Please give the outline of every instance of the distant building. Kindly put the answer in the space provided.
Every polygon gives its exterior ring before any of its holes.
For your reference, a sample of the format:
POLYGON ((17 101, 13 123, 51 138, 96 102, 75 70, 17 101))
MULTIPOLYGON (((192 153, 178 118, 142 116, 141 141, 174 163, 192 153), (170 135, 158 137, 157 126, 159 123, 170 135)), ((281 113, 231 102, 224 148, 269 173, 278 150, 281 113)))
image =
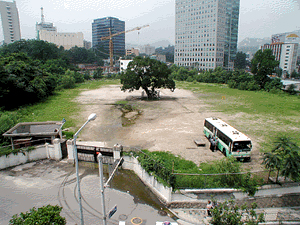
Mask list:
POLYGON ((155 59, 164 63, 166 63, 166 55, 156 54, 158 55, 154 55, 150 56, 151 59, 155 59))
POLYGON ((86 49, 90 49, 91 48, 91 44, 93 44, 89 41, 84 40, 83 43, 84 41, 84 48, 86 49))
POLYGON ((132 61, 134 60, 132 60, 120 60, 120 72, 125 72, 126 68, 127 70, 128 64, 132 61))
POLYGON ((298 44, 296 43, 274 43, 270 44, 266 44, 262 46, 262 50, 269 49, 271 49, 273 54, 274 55, 276 60, 280 62, 279 66, 283 71, 283 75, 288 74, 286 73, 291 74, 295 69, 296 71, 297 56, 298 44))
POLYGON ((130 48, 132 49, 126 49, 126 56, 135 55, 135 56, 139 56, 139 50, 134 48, 130 48))
POLYGON ((147 45, 143 45, 145 46, 141 46, 140 49, 140 53, 146 54, 147 55, 151 55, 155 53, 155 47, 153 46, 147 45))
POLYGON ((13 2, 10 2, 0 1, 0 9, 2 24, 4 39, 4 43, 8 44, 17 41, 21 39, 20 25, 19 20, 18 10, 16 4, 17 3, 13 0, 13 2))
POLYGON ((37 23, 36 25, 37 37, 38 40, 43 40, 52 43, 56 44, 59 47, 63 45, 64 49, 68 50, 75 46, 80 47, 84 47, 83 40, 83 34, 82 32, 72 33, 68 32, 68 33, 58 33, 56 27, 53 26, 53 23, 48 23, 44 21, 43 7, 42 9, 41 7, 41 23, 37 23))
MULTIPOLYGON (((95 47, 102 47, 108 54, 109 50, 109 40, 105 40, 101 41, 101 38, 110 36, 110 33, 114 34, 125 31, 125 22, 113 17, 107 17, 103 18, 95 19, 93 23, 92 24, 92 46, 95 47)), ((118 35, 112 37, 113 45, 113 53, 114 55, 123 56, 125 55, 125 33, 118 35)))
POLYGON ((237 49, 239 10, 240 0, 227 0, 201 1, 197 0, 193 1, 175 0, 175 42, 174 63, 179 66, 193 67, 204 70, 209 70, 218 67, 223 67, 229 70, 233 70, 237 49))
POLYGON ((281 80, 282 84, 283 84, 283 88, 284 90, 288 90, 291 85, 293 85, 295 87, 294 90, 300 92, 300 80, 296 81, 298 80, 281 80))
POLYGON ((295 30, 297 31, 283 33, 275 34, 271 35, 272 43, 297 43, 298 45, 298 49, 297 56, 300 56, 300 30, 295 30))

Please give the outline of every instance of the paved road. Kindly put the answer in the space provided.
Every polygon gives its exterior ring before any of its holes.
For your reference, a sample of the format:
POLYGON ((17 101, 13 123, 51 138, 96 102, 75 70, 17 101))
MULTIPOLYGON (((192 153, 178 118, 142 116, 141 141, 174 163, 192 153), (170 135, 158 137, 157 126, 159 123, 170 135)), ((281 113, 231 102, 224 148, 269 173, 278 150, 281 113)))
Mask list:
MULTIPOLYGON (((67 218, 67 224, 80 224, 79 208, 77 200, 77 190, 75 172, 74 166, 66 163, 45 160, 40 162, 27 164, 10 169, 0 171, 0 216, 1 220, 0 224, 7 224, 13 215, 22 212, 28 211, 32 207, 40 207, 48 204, 55 205, 61 205, 63 208, 61 215, 67 218)), ((158 210, 153 207, 146 204, 136 196, 130 194, 131 188, 128 189, 129 192, 108 188, 105 190, 106 206, 106 212, 117 204, 118 209, 114 216, 108 220, 108 224, 119 224, 119 221, 126 221, 126 224, 155 224, 156 221, 175 221, 167 216, 160 215, 158 210)), ((93 165, 89 168, 88 166, 80 166, 82 200, 85 224, 102 224, 102 213, 99 188, 99 178, 97 172, 93 165)), ((141 195, 149 195, 150 193, 146 192, 141 195)), ((134 184, 130 183, 127 187, 134 184)))

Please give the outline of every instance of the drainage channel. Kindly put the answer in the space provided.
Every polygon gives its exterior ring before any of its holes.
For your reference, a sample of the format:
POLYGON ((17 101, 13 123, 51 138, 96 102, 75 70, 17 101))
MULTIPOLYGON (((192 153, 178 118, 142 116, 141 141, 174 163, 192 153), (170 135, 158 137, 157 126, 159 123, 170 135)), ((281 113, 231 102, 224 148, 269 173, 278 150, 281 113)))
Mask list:
MULTIPOLYGON (((150 189, 150 188, 145 185, 133 171, 129 170, 118 169, 118 170, 110 183, 110 188, 120 191, 128 193, 134 198, 134 203, 145 204, 152 207, 158 211, 161 216, 169 216, 176 220, 176 216, 175 216, 159 201, 157 197, 150 189)), ((98 165, 95 163, 86 162, 80 161, 80 167, 84 167, 86 168, 85 172, 82 176, 89 175, 98 175, 98 165)), ((108 172, 108 166, 104 164, 104 176, 107 181, 109 175, 108 172)))

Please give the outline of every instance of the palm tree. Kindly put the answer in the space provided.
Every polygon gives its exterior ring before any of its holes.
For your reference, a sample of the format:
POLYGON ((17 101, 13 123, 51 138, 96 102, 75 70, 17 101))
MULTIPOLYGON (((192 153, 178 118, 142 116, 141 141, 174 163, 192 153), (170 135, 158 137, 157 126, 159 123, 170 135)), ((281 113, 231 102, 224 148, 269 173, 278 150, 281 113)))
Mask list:
POLYGON ((300 154, 300 149, 297 145, 296 147, 292 148, 289 154, 285 156, 285 159, 283 164, 283 168, 281 172, 282 174, 285 178, 290 177, 294 180, 298 180, 300 176, 299 172, 300 170, 300 157, 299 152, 300 154))
POLYGON ((278 182, 279 170, 280 172, 281 166, 281 161, 282 163, 281 157, 280 155, 272 152, 266 152, 268 153, 264 153, 263 159, 263 163, 268 170, 269 168, 269 172, 268 179, 270 176, 270 174, 273 169, 275 169, 277 170, 276 183, 278 182))
POLYGON ((265 164, 265 167, 270 170, 269 172, 269 176, 272 169, 277 169, 277 173, 276 182, 278 182, 279 171, 285 178, 290 177, 294 180, 295 180, 299 179, 300 175, 298 171, 300 171, 300 149, 294 141, 290 138, 285 136, 280 136, 282 137, 277 137, 274 142, 274 147, 271 152, 265 153, 264 154, 263 160, 263 164, 265 164))

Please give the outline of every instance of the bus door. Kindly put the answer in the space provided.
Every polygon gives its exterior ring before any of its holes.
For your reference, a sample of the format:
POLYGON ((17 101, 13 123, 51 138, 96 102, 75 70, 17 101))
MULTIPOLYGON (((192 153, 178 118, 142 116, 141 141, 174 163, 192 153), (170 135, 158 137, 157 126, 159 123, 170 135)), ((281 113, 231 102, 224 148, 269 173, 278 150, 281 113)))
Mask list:
POLYGON ((213 127, 213 137, 216 138, 217 136, 217 131, 216 127, 213 127))

